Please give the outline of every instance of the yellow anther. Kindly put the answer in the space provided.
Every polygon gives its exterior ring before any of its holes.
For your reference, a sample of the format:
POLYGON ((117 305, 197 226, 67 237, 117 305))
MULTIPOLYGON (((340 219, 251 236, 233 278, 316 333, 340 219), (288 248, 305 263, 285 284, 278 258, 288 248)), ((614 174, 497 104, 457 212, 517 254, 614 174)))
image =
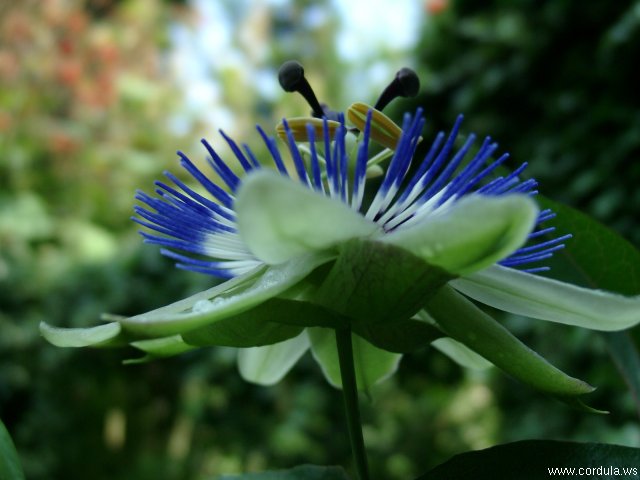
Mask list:
POLYGON ((347 117, 352 124, 362 132, 365 127, 368 112, 372 110, 372 117, 370 129, 370 135, 371 139, 389 149, 395 150, 402 132, 401 128, 388 117, 381 112, 366 104, 358 102, 351 105, 347 110, 347 117))
MULTIPOLYGON (((296 142, 308 142, 309 140, 307 125, 312 125, 314 132, 315 141, 322 141, 324 137, 324 122, 322 119, 311 117, 297 117, 295 118, 290 118, 286 120, 293 137, 296 142)), ((339 122, 328 120, 327 123, 329 131, 330 137, 333 141, 336 131, 340 124, 339 122)), ((283 123, 281 121, 276 127, 276 132, 279 138, 287 142, 287 134, 283 123)))

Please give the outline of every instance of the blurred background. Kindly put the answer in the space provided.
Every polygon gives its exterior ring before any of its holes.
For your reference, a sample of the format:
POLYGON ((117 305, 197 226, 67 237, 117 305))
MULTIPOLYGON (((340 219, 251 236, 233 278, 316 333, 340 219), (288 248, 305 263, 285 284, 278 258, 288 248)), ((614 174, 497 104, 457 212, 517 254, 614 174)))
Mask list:
MULTIPOLYGON (((62 326, 94 326, 101 312, 138 314, 213 285, 214 278, 177 270, 153 247, 144 247, 130 218, 136 189, 148 191, 166 168, 178 173, 175 150, 180 149, 203 166, 202 136, 221 146, 219 128, 261 152, 254 124, 270 129, 282 117, 308 113, 302 98, 281 92, 277 82, 277 66, 291 57, 301 61, 320 99, 339 111, 354 101, 373 103, 399 67, 410 66, 418 72, 424 85, 417 100, 396 100, 387 111, 396 118, 420 104, 426 109, 428 134, 450 127, 458 112, 467 115, 463 131, 493 136, 512 157, 511 167, 530 161, 529 174, 540 179, 541 193, 588 212, 640 246, 640 104, 637 65, 640 54, 640 1, 607 2, 510 0, 352 0, 215 0, 171 1, 149 0, 0 0, 0 416, 13 436, 29 479, 210 479, 219 474, 289 467, 299 463, 349 464, 340 393, 328 386, 310 357, 302 360, 280 385, 266 389, 243 383, 237 374, 233 349, 208 349, 144 365, 122 366, 135 352, 57 349, 45 343, 37 332, 40 320, 62 326)), ((576 412, 496 372, 466 372, 430 349, 405 356, 397 375, 373 390, 371 400, 364 403, 365 437, 375 478, 406 480, 462 451, 528 438, 568 439, 640 446, 637 411, 598 334, 517 318, 504 318, 511 330, 562 369, 599 387, 587 402, 612 413, 606 417, 576 412)))

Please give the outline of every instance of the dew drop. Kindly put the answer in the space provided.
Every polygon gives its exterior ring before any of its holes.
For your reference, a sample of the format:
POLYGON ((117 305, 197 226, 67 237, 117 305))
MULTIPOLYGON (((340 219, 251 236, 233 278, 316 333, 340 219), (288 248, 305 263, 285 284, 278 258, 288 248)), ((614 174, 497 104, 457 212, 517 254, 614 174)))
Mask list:
POLYGON ((260 284, 264 287, 269 287, 275 284, 282 282, 284 276, 282 272, 274 270, 268 270, 261 276, 260 280, 260 284))
POLYGON ((217 297, 210 301, 208 300, 200 300, 195 303, 192 308, 192 312, 197 313, 203 313, 211 311, 222 305, 225 301, 225 299, 221 297, 217 297))
POLYGON ((210 303, 213 308, 218 307, 225 303, 226 299, 222 297, 217 297, 210 301, 210 303))
POLYGON ((213 309, 213 303, 207 300, 199 300, 193 305, 192 310, 195 313, 201 313, 209 311, 213 309))

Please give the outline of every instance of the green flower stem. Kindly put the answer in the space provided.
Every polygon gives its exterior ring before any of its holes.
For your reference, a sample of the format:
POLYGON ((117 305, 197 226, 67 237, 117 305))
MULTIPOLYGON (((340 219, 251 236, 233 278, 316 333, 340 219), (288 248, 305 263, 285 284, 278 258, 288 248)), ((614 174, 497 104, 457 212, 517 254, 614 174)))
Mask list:
POLYGON ((369 480, 369 475, 368 466, 362 430, 358 400, 358 396, 353 355, 352 339, 350 327, 343 329, 336 329, 336 340, 341 376, 344 402, 348 428, 352 452, 359 480, 369 480))

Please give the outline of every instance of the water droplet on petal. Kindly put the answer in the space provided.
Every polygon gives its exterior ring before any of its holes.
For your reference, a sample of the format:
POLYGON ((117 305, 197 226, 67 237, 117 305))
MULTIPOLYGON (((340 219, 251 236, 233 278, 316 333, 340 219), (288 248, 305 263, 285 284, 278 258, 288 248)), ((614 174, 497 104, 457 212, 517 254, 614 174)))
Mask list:
POLYGON ((203 313, 211 311, 220 306, 225 300, 221 297, 217 297, 211 301, 207 300, 200 300, 195 303, 192 308, 192 313, 203 313))
POLYGON ((205 312, 211 310, 212 306, 210 301, 206 300, 199 300, 194 304, 192 308, 192 312, 196 313, 200 313, 205 312))
POLYGON ((269 287, 275 284, 279 283, 284 279, 284 275, 281 271, 271 270, 267 270, 260 278, 260 284, 264 287, 269 287))

